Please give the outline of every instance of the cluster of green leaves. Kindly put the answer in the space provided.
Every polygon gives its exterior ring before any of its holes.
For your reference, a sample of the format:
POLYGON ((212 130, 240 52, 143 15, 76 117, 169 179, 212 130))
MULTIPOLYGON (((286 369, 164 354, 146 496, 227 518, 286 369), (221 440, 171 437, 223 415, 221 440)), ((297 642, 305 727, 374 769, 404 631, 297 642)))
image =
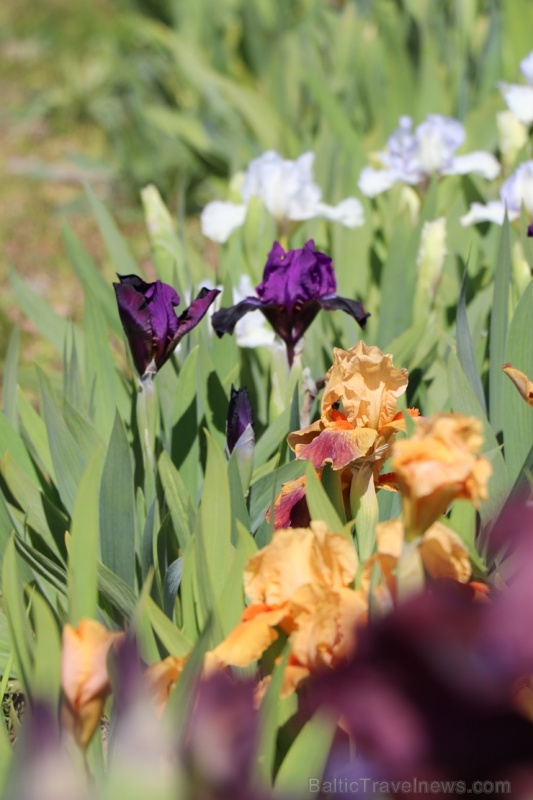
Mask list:
POLYGON ((28 14, 13 22, 13 34, 37 38, 39 62, 50 80, 34 96, 28 113, 56 119, 64 126, 73 118, 91 119, 105 133, 111 149, 113 166, 136 189, 153 180, 163 191, 188 190, 193 207, 221 187, 220 177, 237 170, 264 149, 274 148, 292 157, 332 135, 361 158, 364 136, 371 147, 381 145, 401 114, 410 113, 416 120, 435 110, 463 119, 473 112, 469 132, 478 147, 494 144, 493 112, 501 102, 493 90, 499 79, 515 80, 519 58, 528 53, 531 10, 527 1, 477 0, 433 3, 416 0, 347 0, 343 2, 311 0, 199 0, 193 4, 170 0, 123 0, 119 7, 108 3, 80 3, 72 14, 63 14, 61 4, 36 16, 28 14))

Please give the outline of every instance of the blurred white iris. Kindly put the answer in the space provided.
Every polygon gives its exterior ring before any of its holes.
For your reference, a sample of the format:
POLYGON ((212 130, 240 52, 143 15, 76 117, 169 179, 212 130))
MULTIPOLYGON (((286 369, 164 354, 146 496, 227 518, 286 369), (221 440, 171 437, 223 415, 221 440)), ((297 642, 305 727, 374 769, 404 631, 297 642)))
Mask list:
POLYGON ((398 129, 389 137, 386 151, 377 154, 377 159, 382 168, 377 169, 368 165, 362 170, 358 184, 360 191, 367 196, 373 197, 387 190, 397 183, 417 185, 428 180, 431 175, 460 175, 475 172, 490 180, 496 177, 500 171, 500 165, 493 155, 484 151, 476 151, 463 155, 455 155, 455 151, 462 145, 465 139, 465 132, 461 123, 454 119, 439 115, 430 115, 413 131, 413 120, 408 116, 400 116, 398 129))
POLYGON ((461 219, 461 225, 466 226, 482 222, 493 222, 497 224, 503 224, 506 208, 510 220, 516 219, 520 215, 522 204, 530 217, 533 217, 533 161, 527 161, 521 165, 503 184, 500 191, 500 200, 492 201, 485 205, 478 203, 471 204, 469 211, 461 219))
POLYGON ((296 160, 283 159, 276 151, 268 151, 250 163, 243 177, 240 190, 242 203, 215 201, 208 204, 201 213, 201 226, 203 234, 210 239, 221 243, 227 241, 232 232, 243 225, 246 216, 247 206, 252 197, 259 197, 278 224, 288 221, 298 222, 316 218, 322 218, 339 223, 349 228, 359 227, 364 224, 364 213, 360 201, 353 197, 348 198, 333 206, 323 203, 321 188, 314 182, 313 167, 315 155, 311 152, 305 153, 296 160))
MULTIPOLYGON (((248 348, 254 348, 260 346, 273 346, 277 337, 260 310, 256 310, 248 313, 244 316, 236 323, 235 330, 236 340, 239 347, 248 348)), ((233 288, 233 301, 235 305, 247 297, 256 296, 256 291, 248 274, 243 274, 240 279, 238 288, 233 288)))
POLYGON ((533 51, 520 62, 520 68, 522 73, 527 81, 527 85, 508 84, 504 82, 499 83, 499 87, 508 108, 520 122, 527 126, 533 124, 533 51))

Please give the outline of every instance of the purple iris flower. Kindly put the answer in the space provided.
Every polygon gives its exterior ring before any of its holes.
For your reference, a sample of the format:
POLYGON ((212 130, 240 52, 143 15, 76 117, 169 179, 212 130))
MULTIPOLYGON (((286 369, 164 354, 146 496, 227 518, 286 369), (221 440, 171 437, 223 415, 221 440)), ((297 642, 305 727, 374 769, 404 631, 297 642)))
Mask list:
POLYGON ((289 363, 292 364, 295 346, 312 322, 321 308, 328 310, 342 310, 349 314, 364 328, 368 315, 361 302, 337 296, 335 275, 331 258, 315 249, 313 240, 308 240, 302 249, 285 251, 279 243, 274 243, 266 264, 262 282, 256 287, 257 297, 251 296, 231 307, 221 309, 212 316, 212 323, 217 335, 232 333, 237 322, 249 311, 260 310, 286 345, 289 363))
POLYGON ((160 281, 148 283, 135 275, 118 276, 121 283, 114 283, 119 313, 130 347, 134 363, 141 380, 153 375, 161 368, 170 357, 181 339, 198 324, 219 292, 219 290, 203 288, 187 309, 178 317, 173 309, 180 304, 180 297, 172 287, 160 281))

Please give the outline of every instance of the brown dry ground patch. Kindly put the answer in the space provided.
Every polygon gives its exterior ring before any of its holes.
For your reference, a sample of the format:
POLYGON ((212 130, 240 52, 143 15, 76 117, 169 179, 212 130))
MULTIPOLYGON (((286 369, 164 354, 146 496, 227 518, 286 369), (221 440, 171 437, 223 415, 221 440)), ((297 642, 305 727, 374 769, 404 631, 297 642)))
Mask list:
MULTIPOLYGON (((114 170, 104 137, 95 125, 73 115, 50 119, 47 114, 38 114, 40 94, 44 97, 56 78, 52 61, 42 58, 39 48, 38 25, 33 0, 3 0, 0 8, 0 374, 12 329, 17 324, 22 332, 21 382, 33 383, 30 373, 34 362, 46 367, 60 368, 60 358, 37 333, 30 320, 24 318, 10 296, 9 265, 13 268, 60 314, 76 320, 81 317, 83 300, 81 289, 68 262, 62 242, 61 226, 65 220, 71 225, 106 276, 111 279, 113 271, 94 220, 84 199, 82 180, 88 180, 105 201, 125 234, 136 258, 143 262, 149 255, 140 208, 130 196, 126 195, 114 170)), ((72 8, 66 0, 43 0, 39 13, 53 16, 72 8)))

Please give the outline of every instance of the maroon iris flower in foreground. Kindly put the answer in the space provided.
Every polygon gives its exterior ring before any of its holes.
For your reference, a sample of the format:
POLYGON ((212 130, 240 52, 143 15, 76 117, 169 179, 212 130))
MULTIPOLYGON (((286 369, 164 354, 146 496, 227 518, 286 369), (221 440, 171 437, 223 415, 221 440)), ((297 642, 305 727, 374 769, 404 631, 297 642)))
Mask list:
POLYGON ((262 281, 256 288, 258 297, 248 297, 232 307, 220 309, 213 315, 212 323, 217 335, 232 333, 237 322, 249 311, 260 310, 286 345, 289 363, 292 364, 295 346, 315 318, 320 309, 346 311, 364 328, 368 315, 361 302, 337 296, 335 275, 331 258, 315 249, 313 240, 309 240, 302 249, 285 251, 279 243, 274 243, 266 264, 262 281))
POLYGON ((198 324, 219 292, 219 290, 202 288, 197 297, 185 311, 178 317, 174 309, 180 304, 180 297, 172 287, 160 281, 148 283, 135 275, 119 276, 120 283, 114 283, 119 313, 130 347, 135 366, 142 380, 155 374, 170 357, 180 340, 198 324))
POLYGON ((450 780, 463 781, 468 788, 476 780, 507 780, 512 782, 513 797, 529 796, 533 781, 533 724, 516 707, 516 680, 531 673, 533 648, 529 645, 532 617, 531 606, 525 608, 523 591, 508 590, 504 596, 488 602, 473 602, 466 587, 449 584, 405 602, 399 609, 361 631, 353 661, 333 674, 320 676, 308 690, 315 703, 333 706, 356 742, 358 757, 349 763, 341 753, 333 754, 329 771, 355 781, 364 797, 365 778, 370 775, 374 781, 409 782, 399 790, 402 797, 427 797, 419 781, 450 780))

